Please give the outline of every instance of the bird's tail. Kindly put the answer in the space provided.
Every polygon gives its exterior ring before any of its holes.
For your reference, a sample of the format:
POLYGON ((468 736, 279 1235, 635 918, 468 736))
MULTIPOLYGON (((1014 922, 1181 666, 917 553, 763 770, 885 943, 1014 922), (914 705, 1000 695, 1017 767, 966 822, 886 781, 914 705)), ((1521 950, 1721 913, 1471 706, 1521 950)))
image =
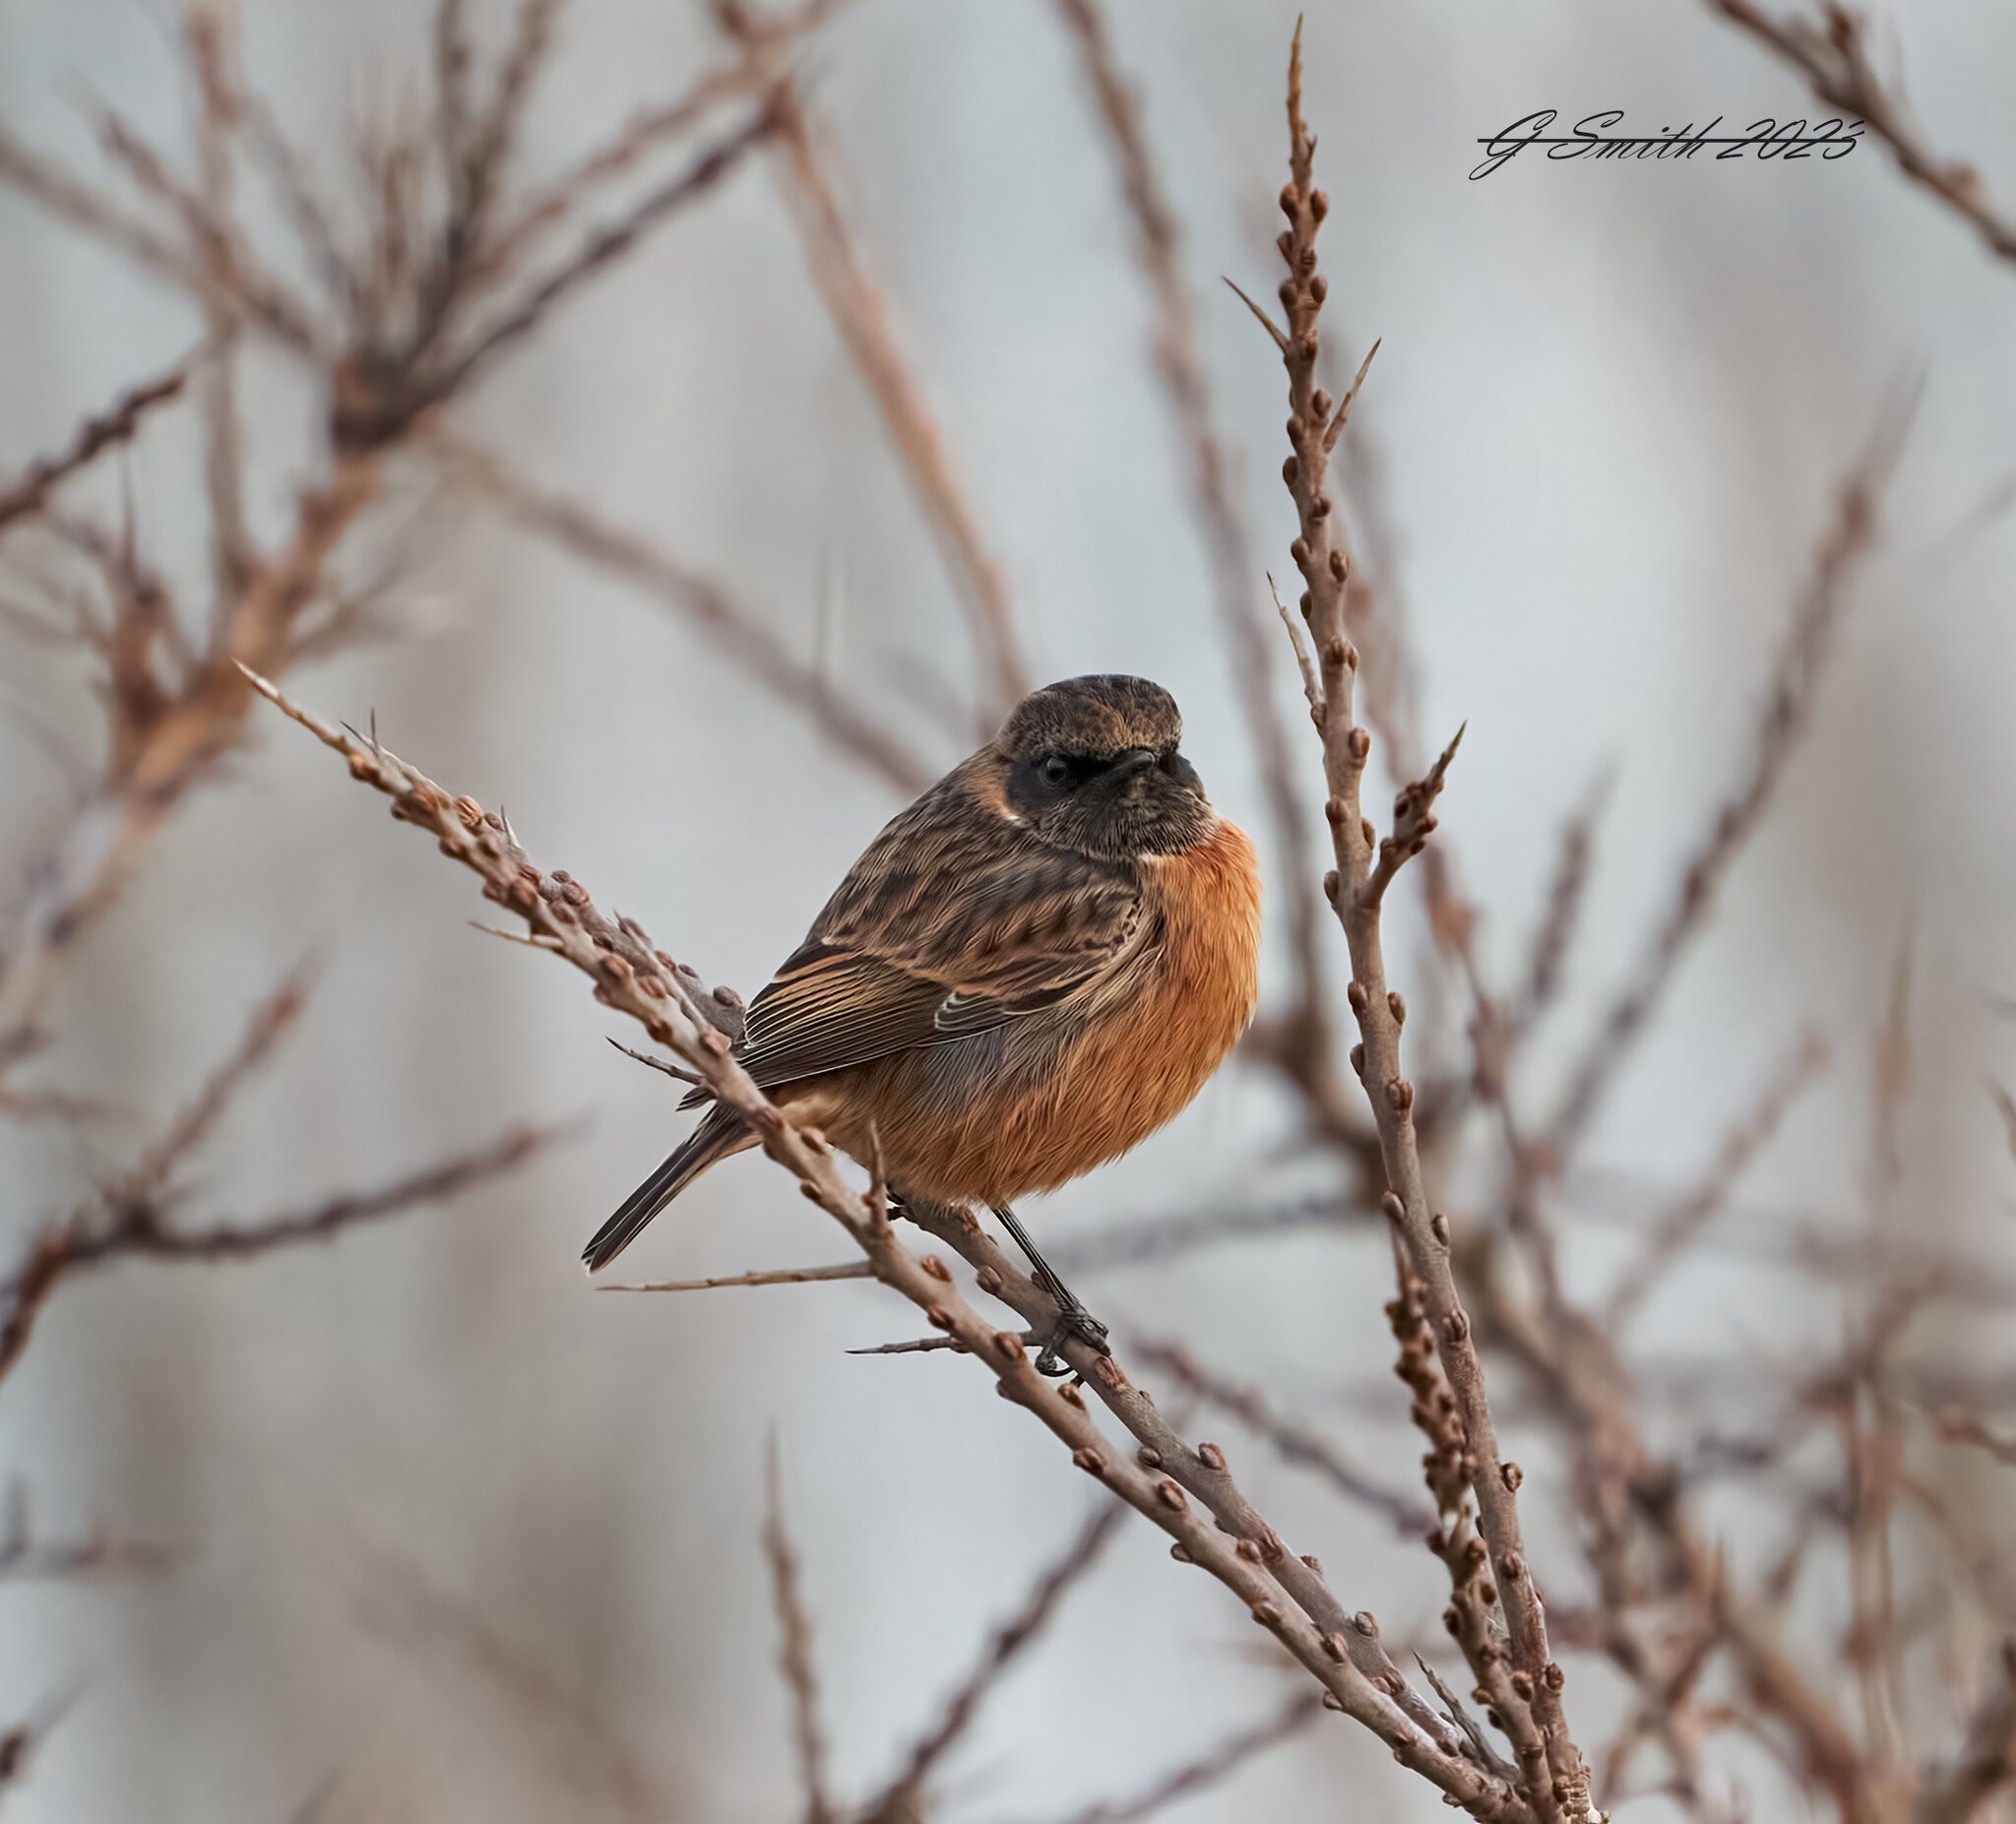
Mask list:
POLYGON ((615 1258, 665 1205, 712 1165, 752 1143, 747 1126, 733 1110, 718 1103, 695 1130, 630 1196, 590 1241, 582 1255, 591 1273, 615 1258))

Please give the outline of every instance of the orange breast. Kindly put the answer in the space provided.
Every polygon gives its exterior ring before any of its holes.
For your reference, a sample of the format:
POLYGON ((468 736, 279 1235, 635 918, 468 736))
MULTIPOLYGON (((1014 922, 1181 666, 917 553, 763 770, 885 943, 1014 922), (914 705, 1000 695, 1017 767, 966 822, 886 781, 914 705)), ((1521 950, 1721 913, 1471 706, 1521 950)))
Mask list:
POLYGON ((864 1157, 872 1118, 892 1185, 914 1195, 962 1204, 997 1205, 1059 1186, 1132 1148, 1187 1106, 1249 1023, 1256 1005, 1261 895, 1252 846, 1237 826, 1224 821, 1192 851, 1146 860, 1142 937, 1111 977, 1084 999, 1005 1029, 997 1041, 969 1052, 976 1075, 948 1094, 947 1072, 964 1068, 952 1045, 908 1053, 823 1085, 802 1112, 857 1157, 864 1157))

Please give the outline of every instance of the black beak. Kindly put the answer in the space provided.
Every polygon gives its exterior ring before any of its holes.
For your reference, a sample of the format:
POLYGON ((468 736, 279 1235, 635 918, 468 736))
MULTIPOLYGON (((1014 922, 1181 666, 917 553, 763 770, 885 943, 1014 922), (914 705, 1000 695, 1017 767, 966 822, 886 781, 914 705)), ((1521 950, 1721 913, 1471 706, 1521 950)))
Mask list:
POLYGON ((1124 752, 1117 757, 1110 769, 1111 775, 1118 780, 1130 779, 1153 768, 1158 764, 1159 756, 1153 749, 1135 748, 1124 752))

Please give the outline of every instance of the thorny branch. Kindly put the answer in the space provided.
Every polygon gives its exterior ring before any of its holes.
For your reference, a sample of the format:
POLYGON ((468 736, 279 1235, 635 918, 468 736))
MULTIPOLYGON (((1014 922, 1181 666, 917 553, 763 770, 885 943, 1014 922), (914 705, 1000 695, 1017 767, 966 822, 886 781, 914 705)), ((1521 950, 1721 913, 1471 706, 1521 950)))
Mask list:
POLYGON ((1306 585, 1300 605, 1318 664, 1321 701, 1316 711, 1336 863, 1324 886, 1346 933, 1354 972, 1347 995, 1361 1037, 1351 1057, 1372 1105, 1388 1188, 1382 1206, 1392 1226, 1401 1281, 1400 1308, 1415 1316, 1404 1341, 1418 1361, 1417 1409, 1438 1354, 1449 1410, 1435 1426, 1447 1434, 1448 1476, 1469 1481, 1482 1550, 1473 1555, 1460 1536, 1468 1522, 1453 1485, 1436 1489, 1446 1522, 1437 1541, 1453 1577, 1450 1624, 1518 1757, 1521 1793, 1539 1819, 1593 1820, 1589 1771, 1568 1730, 1559 1695, 1565 1676, 1549 1652, 1545 1622, 1526 1556, 1516 1498, 1519 1471, 1499 1456, 1476 1342, 1452 1273, 1449 1220, 1429 1210, 1414 1126, 1415 1091, 1399 1064, 1404 1002, 1385 982, 1379 908, 1386 884, 1434 828, 1432 806, 1455 749, 1454 740, 1425 779, 1399 792, 1391 835, 1380 841, 1360 808, 1360 787, 1371 738, 1352 716, 1356 657, 1345 630, 1350 558, 1326 484, 1330 455, 1351 402, 1334 403, 1316 383, 1319 320, 1329 283, 1317 270, 1316 239, 1329 205, 1313 178, 1314 141, 1302 121, 1299 28, 1290 65, 1288 103, 1292 174, 1279 199, 1288 223, 1277 243, 1289 271, 1279 291, 1287 325, 1274 333, 1289 376, 1291 456, 1283 470, 1300 524, 1291 554, 1306 585))

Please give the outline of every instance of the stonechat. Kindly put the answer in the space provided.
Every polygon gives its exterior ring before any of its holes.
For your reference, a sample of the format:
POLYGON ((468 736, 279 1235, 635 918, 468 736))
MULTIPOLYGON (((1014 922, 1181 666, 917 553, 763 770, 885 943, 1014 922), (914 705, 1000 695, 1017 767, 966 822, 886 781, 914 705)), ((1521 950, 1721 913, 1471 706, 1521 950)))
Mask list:
MULTIPOLYGON (((889 823, 850 870, 797 948, 749 1006, 739 1060, 775 1102, 863 1163, 879 1156, 893 1198, 989 1207, 1011 1230, 1074 1332, 1102 1345, 1104 1334, 1042 1262, 1012 1213, 1016 1199, 1056 1188, 1132 1148, 1187 1106, 1249 1023, 1256 1005, 1261 895, 1253 849, 1241 830, 1213 811, 1196 771, 1178 749, 1181 717, 1167 691, 1136 676, 1093 674, 1040 688, 1013 710, 995 740, 961 764, 889 823)), ((591 1271, 610 1262, 669 1201, 711 1165, 757 1143, 734 1111, 719 1104, 598 1231, 584 1253, 591 1271)))

